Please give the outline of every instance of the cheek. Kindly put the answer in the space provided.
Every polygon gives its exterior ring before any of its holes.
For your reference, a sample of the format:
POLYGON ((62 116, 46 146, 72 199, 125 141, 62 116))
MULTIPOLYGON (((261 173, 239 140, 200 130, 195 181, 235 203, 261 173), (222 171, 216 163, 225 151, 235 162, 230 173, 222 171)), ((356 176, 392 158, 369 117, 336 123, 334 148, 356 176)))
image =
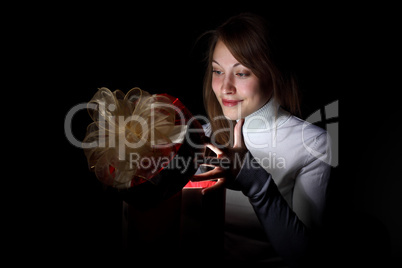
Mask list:
POLYGON ((211 86, 212 84, 212 88, 215 93, 216 94, 217 94, 220 87, 220 83, 218 79, 214 78, 212 80, 211 86))
POLYGON ((257 110, 264 104, 265 104, 268 99, 266 95, 267 95, 265 91, 261 88, 259 83, 255 81, 251 82, 253 83, 249 83, 243 87, 238 87, 242 89, 243 90, 238 90, 239 95, 240 95, 248 101, 244 103, 244 108, 247 109, 247 115, 257 110))
POLYGON ((238 89, 238 93, 242 95, 244 97, 249 97, 254 98, 261 95, 261 90, 258 81, 244 81, 244 82, 239 84, 237 88, 238 89))

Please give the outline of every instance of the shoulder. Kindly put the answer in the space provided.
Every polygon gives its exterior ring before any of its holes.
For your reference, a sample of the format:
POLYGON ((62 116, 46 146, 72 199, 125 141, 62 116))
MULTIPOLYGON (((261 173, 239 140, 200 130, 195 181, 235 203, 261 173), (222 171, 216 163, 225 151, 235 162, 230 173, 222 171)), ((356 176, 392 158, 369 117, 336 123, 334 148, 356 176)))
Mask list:
POLYGON ((330 164, 331 160, 331 140, 328 132, 324 129, 307 121, 301 119, 293 116, 292 120, 294 120, 294 124, 298 125, 298 129, 302 144, 309 156, 310 161, 315 159, 320 160, 325 163, 330 164))
POLYGON ((292 129, 292 132, 294 132, 301 136, 302 138, 307 139, 308 139, 327 136, 327 131, 324 129, 314 124, 299 118, 293 115, 292 114, 282 127, 292 129))
POLYGON ((295 133, 304 135, 306 137, 314 137, 322 135, 326 133, 326 130, 318 126, 313 124, 314 123, 320 121, 315 118, 310 118, 312 120, 306 121, 292 114, 285 110, 280 107, 278 111, 278 116, 277 120, 278 120, 277 126, 284 129, 295 133), (311 122, 308 121, 313 121, 311 122))
POLYGON ((287 133, 287 141, 293 141, 292 144, 294 148, 300 148, 300 153, 305 156, 309 156, 305 159, 319 159, 324 162, 329 163, 331 154, 331 140, 329 135, 326 130, 314 124, 304 120, 292 115, 281 127, 284 133, 287 133))

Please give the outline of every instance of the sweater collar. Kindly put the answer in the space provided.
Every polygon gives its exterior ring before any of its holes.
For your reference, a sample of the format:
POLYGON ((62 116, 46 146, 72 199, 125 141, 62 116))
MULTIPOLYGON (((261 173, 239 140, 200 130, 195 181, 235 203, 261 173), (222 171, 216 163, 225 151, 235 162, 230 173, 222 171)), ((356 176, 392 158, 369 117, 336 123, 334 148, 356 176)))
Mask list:
POLYGON ((266 104, 259 109, 253 113, 245 117, 245 121, 244 123, 243 130, 254 129, 263 129, 268 130, 279 127, 289 118, 290 114, 281 108, 278 102, 272 97, 266 104))

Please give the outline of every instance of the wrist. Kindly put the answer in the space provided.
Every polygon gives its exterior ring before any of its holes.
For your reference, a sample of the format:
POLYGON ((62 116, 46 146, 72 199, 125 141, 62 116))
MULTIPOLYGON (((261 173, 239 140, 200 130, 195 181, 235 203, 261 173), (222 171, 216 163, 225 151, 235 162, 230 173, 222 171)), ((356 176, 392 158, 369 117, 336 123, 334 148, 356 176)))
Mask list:
POLYGON ((250 152, 247 152, 244 157, 244 161, 243 162, 240 170, 236 177, 235 182, 246 196, 251 197, 256 195, 267 182, 271 177, 271 176, 266 170, 261 167, 257 161, 250 152))

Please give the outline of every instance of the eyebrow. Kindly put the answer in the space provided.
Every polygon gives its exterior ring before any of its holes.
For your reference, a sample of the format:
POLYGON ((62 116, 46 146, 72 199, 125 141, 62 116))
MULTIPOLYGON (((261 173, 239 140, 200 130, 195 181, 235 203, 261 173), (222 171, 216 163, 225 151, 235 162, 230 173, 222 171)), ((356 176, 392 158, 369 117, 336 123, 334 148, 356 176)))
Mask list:
MULTIPOLYGON (((242 64, 238 62, 236 63, 231 67, 235 67, 240 65, 242 64)), ((212 59, 212 63, 213 62, 219 65, 220 66, 221 66, 216 60, 212 59)))

